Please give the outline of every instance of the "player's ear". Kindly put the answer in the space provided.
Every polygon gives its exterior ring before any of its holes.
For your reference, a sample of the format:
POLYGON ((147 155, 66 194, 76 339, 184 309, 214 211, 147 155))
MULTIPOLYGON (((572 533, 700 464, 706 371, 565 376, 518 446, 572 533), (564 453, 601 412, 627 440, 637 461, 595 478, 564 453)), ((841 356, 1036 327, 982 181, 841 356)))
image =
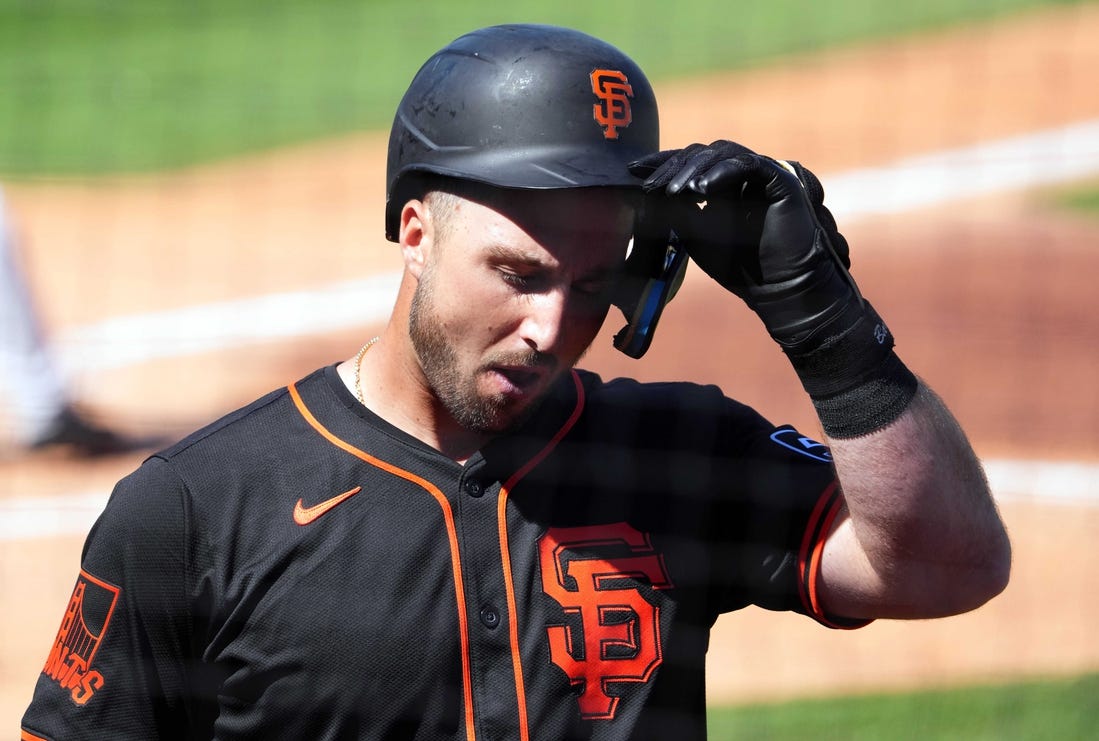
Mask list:
POLYGON ((426 204, 420 200, 413 199, 406 202, 401 213, 399 241, 406 270, 418 279, 421 274, 429 252, 433 233, 430 217, 426 204))

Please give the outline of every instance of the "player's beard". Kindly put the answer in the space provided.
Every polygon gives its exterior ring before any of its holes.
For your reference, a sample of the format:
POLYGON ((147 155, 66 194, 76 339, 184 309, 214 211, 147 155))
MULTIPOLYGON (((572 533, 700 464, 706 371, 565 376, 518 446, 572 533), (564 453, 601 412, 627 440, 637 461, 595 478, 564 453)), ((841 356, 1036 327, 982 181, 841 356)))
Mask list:
MULTIPOLYGON (((477 375, 484 366, 475 367, 470 375, 463 376, 456 351, 442 329, 444 324, 434 310, 431 287, 433 270, 429 265, 422 274, 411 301, 409 319, 409 334, 421 368, 429 388, 437 400, 458 425, 469 431, 493 434, 504 432, 518 425, 537 405, 529 402, 523 410, 513 410, 514 402, 503 395, 483 395, 477 389, 477 375)), ((552 358, 536 351, 519 355, 493 358, 493 364, 524 366, 553 366, 552 358)))

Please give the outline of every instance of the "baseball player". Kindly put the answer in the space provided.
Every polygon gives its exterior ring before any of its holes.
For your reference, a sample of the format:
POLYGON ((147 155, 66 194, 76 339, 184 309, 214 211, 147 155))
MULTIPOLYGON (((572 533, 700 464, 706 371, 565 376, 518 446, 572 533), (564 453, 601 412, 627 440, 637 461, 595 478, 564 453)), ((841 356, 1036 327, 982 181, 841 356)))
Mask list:
POLYGON ((124 452, 163 444, 124 435, 94 422, 78 411, 72 403, 66 381, 46 341, 16 254, 16 233, 3 194, 0 190, 0 395, 7 436, 22 450, 62 449, 80 456, 98 456, 124 452))
POLYGON ((659 151, 656 100, 643 72, 619 50, 585 34, 557 27, 514 25, 475 30, 437 52, 417 73, 397 111, 390 141, 385 231, 404 256, 403 278, 390 322, 350 360, 319 369, 160 452, 119 483, 87 542, 76 583, 23 722, 23 738, 596 739, 705 739, 705 662, 709 630, 719 614, 751 605, 801 613, 828 627, 855 628, 877 618, 924 618, 974 609, 1005 587, 1010 547, 973 453, 951 415, 894 353, 892 335, 847 274, 847 251, 810 172, 728 142, 659 151), (640 356, 681 271, 684 253, 747 304, 786 352, 818 409, 828 447, 729 398, 713 386, 606 379, 574 367, 615 304, 628 320, 615 344, 640 356))

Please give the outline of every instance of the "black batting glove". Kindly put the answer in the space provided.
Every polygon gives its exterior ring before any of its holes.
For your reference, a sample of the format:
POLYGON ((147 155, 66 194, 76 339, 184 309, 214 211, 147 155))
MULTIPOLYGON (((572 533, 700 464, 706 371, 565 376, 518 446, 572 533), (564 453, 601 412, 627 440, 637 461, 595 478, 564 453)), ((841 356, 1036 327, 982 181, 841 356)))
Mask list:
POLYGON ((737 143, 720 140, 707 145, 693 144, 683 149, 661 151, 630 164, 631 173, 644 179, 643 188, 651 197, 660 193, 680 206, 669 210, 676 222, 672 224, 695 263, 720 284, 743 299, 753 309, 789 358, 817 408, 826 431, 834 437, 852 437, 882 428, 900 414, 916 392, 916 379, 893 354, 894 339, 882 320, 860 294, 849 272, 849 247, 824 203, 824 193, 818 179, 798 162, 780 162, 758 154, 737 143))
POLYGON ((743 299, 761 318, 770 334, 784 347, 795 347, 809 340, 843 312, 849 302, 862 303, 848 272, 848 243, 837 230, 834 218, 823 205, 823 191, 817 178, 796 162, 787 167, 731 141, 718 141, 709 145, 693 144, 684 149, 657 153, 631 164, 633 174, 646 177, 642 189, 653 194, 660 192, 675 201, 705 202, 705 208, 673 209, 678 222, 673 225, 694 261, 717 282, 743 299), (798 178, 804 172, 806 185, 798 178))

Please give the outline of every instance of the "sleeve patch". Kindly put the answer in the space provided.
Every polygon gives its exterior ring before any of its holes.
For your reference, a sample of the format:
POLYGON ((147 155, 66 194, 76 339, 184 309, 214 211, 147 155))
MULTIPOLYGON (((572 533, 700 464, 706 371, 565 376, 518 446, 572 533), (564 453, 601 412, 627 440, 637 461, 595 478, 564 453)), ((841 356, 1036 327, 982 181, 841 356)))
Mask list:
POLYGON ((42 672, 65 690, 69 690, 73 703, 83 706, 105 685, 105 677, 93 666, 96 655, 107 632, 120 592, 119 588, 81 570, 44 668, 42 672))
POLYGON ((791 426, 784 426, 775 430, 770 436, 771 440, 781 446, 798 454, 816 461, 831 463, 833 459, 829 448, 823 444, 803 435, 791 426))

